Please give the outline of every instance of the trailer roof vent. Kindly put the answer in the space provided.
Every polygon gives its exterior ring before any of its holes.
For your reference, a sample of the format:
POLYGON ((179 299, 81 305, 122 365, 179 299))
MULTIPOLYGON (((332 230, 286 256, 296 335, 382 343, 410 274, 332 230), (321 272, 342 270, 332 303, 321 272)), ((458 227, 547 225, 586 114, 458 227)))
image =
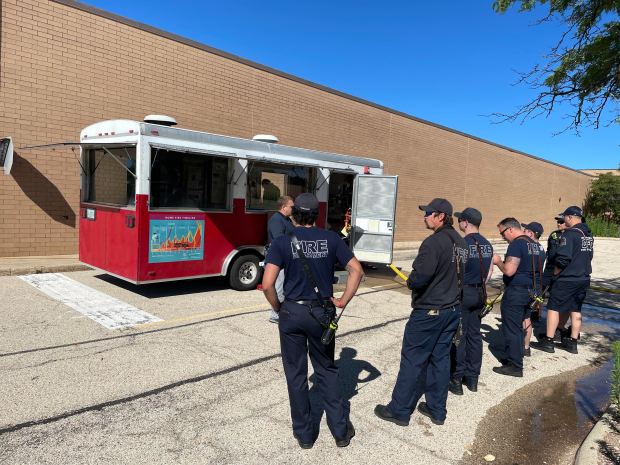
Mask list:
POLYGON ((173 118, 169 116, 165 115, 160 115, 152 114, 144 117, 144 122, 152 124, 156 124, 166 126, 172 126, 177 125, 177 121, 173 118))
POLYGON ((269 143, 274 143, 274 144, 279 142, 279 140, 276 136, 268 134, 257 134, 259 135, 255 135, 252 139, 256 141, 259 141, 269 143))

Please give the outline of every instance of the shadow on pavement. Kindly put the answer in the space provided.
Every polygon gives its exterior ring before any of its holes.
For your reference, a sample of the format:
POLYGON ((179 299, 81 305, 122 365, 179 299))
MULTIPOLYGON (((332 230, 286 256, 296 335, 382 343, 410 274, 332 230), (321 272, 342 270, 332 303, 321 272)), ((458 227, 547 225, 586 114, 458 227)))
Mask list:
MULTIPOLYGON (((347 418, 350 412, 350 399, 354 397, 365 385, 381 376, 381 372, 369 362, 355 358, 357 355, 357 350, 349 347, 342 347, 340 354, 340 358, 336 360, 336 364, 339 368, 339 376, 341 388, 341 392, 344 402, 344 406, 347 418)), ((313 383, 310 392, 310 398, 313 420, 317 431, 319 430, 320 424, 324 411, 323 403, 314 374, 308 380, 313 383)))
POLYGON ((151 284, 136 285, 107 274, 100 274, 95 277, 110 284, 124 289, 149 299, 201 293, 204 292, 226 290, 231 290, 231 289, 225 277, 215 277, 164 282, 160 282, 151 284))

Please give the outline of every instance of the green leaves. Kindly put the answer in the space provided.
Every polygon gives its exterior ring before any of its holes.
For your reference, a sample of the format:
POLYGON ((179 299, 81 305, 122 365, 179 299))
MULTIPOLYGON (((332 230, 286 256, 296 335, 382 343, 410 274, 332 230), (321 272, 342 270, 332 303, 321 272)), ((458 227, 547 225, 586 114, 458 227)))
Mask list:
POLYGON ((596 127, 617 123, 620 119, 618 104, 620 97, 620 0, 496 0, 492 5, 496 12, 503 13, 517 3, 521 12, 532 10, 537 4, 549 6, 549 13, 543 20, 558 19, 566 24, 566 31, 547 56, 547 62, 535 66, 531 71, 521 74, 520 82, 539 90, 538 96, 511 115, 495 114, 502 121, 523 120, 541 115, 548 115, 558 107, 569 108, 570 123, 566 129, 574 129, 577 133, 582 124, 596 127))

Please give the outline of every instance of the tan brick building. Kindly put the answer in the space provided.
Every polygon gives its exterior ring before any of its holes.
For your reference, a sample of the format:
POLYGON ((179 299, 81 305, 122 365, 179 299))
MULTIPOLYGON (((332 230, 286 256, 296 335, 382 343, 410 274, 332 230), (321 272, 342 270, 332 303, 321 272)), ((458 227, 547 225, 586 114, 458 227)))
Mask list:
POLYGON ((277 134, 282 144, 383 159, 386 173, 400 175, 397 221, 397 240, 403 242, 419 239, 427 234, 415 206, 436 196, 448 197, 457 209, 472 205, 481 210, 485 218, 482 231, 497 236, 494 226, 504 216, 515 216, 523 221, 538 220, 551 229, 553 216, 567 205, 581 204, 592 176, 320 86, 151 27, 67 0, 1 0, 0 57, 0 136, 12 136, 17 151, 11 176, 0 176, 0 256, 14 256, 77 253, 79 197, 79 167, 76 154, 66 147, 52 150, 23 150, 19 147, 78 139, 80 129, 99 120, 121 118, 141 120, 148 113, 172 114, 182 127, 247 138, 259 133, 277 134))

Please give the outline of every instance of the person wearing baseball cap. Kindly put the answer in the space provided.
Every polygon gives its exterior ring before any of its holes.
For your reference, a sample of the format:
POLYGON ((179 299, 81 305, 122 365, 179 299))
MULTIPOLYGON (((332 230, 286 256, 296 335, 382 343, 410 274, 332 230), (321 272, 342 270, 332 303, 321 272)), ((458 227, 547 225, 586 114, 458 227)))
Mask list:
MULTIPOLYGON (((546 253, 546 260, 543 275, 543 289, 545 289, 545 296, 548 297, 552 278, 554 273, 555 265, 555 258, 563 233, 566 228, 563 215, 561 214, 555 217, 557 229, 551 233, 548 237, 546 253)), ((567 312, 559 315, 559 323, 558 328, 560 331, 560 335, 565 337, 570 336, 570 329, 564 329, 569 317, 569 313, 567 312)), ((546 327, 544 333, 538 337, 539 340, 546 335, 546 327)))
POLYGON ((542 235, 544 231, 543 226, 538 222, 531 222, 526 224, 521 222, 521 225, 526 235, 532 239, 538 241, 542 235))
MULTIPOLYGON (((537 284, 535 293, 541 297, 544 295, 544 288, 542 283, 543 265, 546 257, 544 248, 539 240, 544 231, 543 226, 538 222, 532 222, 528 223, 521 223, 525 235, 534 241, 539 251, 539 259, 534 267, 534 273, 536 277, 537 284)), ((530 342, 533 331, 532 321, 540 321, 540 302, 536 302, 535 307, 528 310, 527 317, 524 321, 524 356, 531 356, 530 342)))
POLYGON ((293 435, 302 449, 310 449, 319 435, 313 420, 317 417, 309 398, 307 361, 309 355, 317 378, 320 382, 324 408, 328 425, 338 447, 347 447, 356 432, 345 409, 338 378, 338 367, 334 362, 335 339, 324 345, 321 340, 325 326, 333 316, 335 307, 344 308, 354 296, 363 276, 361 264, 336 232, 318 228, 314 225, 319 214, 319 201, 312 193, 303 193, 295 198, 292 215, 296 227, 292 233, 298 242, 294 245, 292 235, 288 234, 276 238, 269 249, 265 261, 265 269, 262 284, 266 299, 279 314, 278 325, 283 366, 288 388, 293 435), (333 298, 333 285, 334 267, 337 263, 346 268, 349 273, 344 294, 338 298, 333 298), (284 301, 280 302, 276 293, 275 284, 280 269, 284 269, 284 301))
POLYGON ((591 267, 594 239, 589 228, 585 223, 583 210, 577 206, 570 206, 561 213, 566 226, 555 255, 554 264, 554 273, 551 279, 551 285, 549 298, 547 306, 547 321, 546 336, 541 339, 536 347, 543 351, 553 353, 555 349, 553 338, 561 320, 560 315, 570 314, 571 324, 571 334, 562 336, 561 347, 574 355, 578 352, 577 345, 582 322, 581 309, 590 284, 591 267))
POLYGON ((442 425, 446 418, 446 403, 450 378, 450 351, 452 340, 459 325, 462 294, 463 271, 467 258, 467 244, 453 228, 452 206, 447 199, 436 198, 427 204, 418 206, 424 213, 424 223, 433 233, 422 242, 407 281, 408 288, 412 290, 412 312, 404 330, 400 367, 390 402, 386 405, 378 404, 374 411, 379 418, 406 427, 416 406, 419 413, 427 417, 436 425, 442 425), (426 401, 417 403, 423 393, 426 401))
POLYGON ((476 392, 481 368, 483 351, 482 344, 480 312, 487 301, 486 284, 492 273, 492 266, 493 248, 489 241, 479 233, 479 227, 482 221, 482 214, 477 209, 469 207, 460 212, 455 212, 453 216, 457 217, 459 229, 465 234, 464 238, 468 246, 468 259, 464 268, 463 297, 461 312, 462 334, 456 351, 455 368, 450 382, 449 391, 456 395, 463 395, 463 383, 472 392, 476 392))

